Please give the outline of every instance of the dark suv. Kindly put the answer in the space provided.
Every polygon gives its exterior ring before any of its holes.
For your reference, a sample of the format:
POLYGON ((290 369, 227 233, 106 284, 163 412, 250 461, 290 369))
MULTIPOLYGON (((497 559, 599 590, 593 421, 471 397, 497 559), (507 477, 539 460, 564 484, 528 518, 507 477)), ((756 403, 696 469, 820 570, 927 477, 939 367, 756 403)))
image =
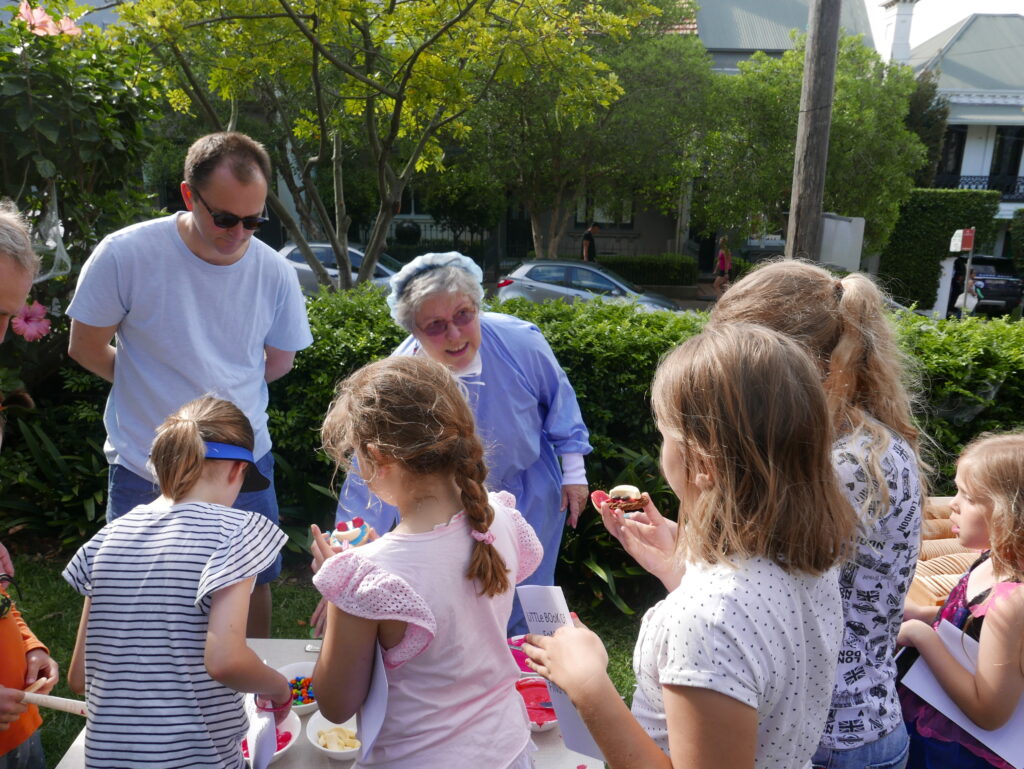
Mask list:
MULTIPOLYGON (((1018 276, 1012 258, 975 254, 972 259, 971 268, 975 274, 975 285, 978 290, 979 300, 973 313, 995 316, 1008 314, 1020 305, 1024 291, 1024 281, 1018 276)), ((962 291, 962 278, 964 266, 958 264, 955 270, 950 302, 962 291)))

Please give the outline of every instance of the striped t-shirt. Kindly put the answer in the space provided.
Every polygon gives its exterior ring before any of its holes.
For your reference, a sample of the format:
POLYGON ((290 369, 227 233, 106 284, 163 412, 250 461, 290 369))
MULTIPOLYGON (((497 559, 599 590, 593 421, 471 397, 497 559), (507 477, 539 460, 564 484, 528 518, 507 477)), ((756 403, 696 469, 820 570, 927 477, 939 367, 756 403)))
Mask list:
POLYGON ((205 669, 204 656, 211 596, 216 591, 258 574, 272 563, 287 537, 275 524, 259 514, 206 503, 186 503, 167 508, 140 506, 106 526, 76 553, 62 575, 81 594, 91 598, 85 649, 86 688, 89 705, 85 747, 86 769, 215 767, 229 769, 245 766, 239 745, 247 727, 241 694, 213 680, 205 669))

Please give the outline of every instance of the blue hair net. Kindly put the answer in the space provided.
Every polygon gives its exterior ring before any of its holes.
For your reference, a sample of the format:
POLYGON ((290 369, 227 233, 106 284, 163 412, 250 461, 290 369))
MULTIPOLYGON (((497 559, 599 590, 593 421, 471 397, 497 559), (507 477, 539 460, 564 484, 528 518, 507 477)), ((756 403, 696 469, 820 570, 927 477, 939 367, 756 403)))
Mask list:
POLYGON ((479 283, 483 283, 483 274, 481 268, 470 258, 455 251, 442 253, 428 253, 415 258, 390 278, 390 292, 387 297, 387 301, 392 318, 398 321, 397 312, 397 306, 409 282, 414 278, 422 273, 435 269, 445 267, 457 267, 471 274, 479 283))

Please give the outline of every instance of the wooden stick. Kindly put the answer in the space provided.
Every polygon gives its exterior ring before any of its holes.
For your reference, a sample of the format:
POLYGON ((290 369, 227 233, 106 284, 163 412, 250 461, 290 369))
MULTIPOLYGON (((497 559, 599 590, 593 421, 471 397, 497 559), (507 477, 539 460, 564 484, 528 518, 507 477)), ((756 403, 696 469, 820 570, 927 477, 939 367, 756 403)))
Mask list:
POLYGON ((23 696, 23 701, 29 704, 33 704, 38 706, 86 717, 87 714, 85 701, 26 692, 23 696))
POLYGON ((29 686, 24 690, 27 693, 31 693, 35 692, 40 688, 47 682, 48 678, 38 678, 35 682, 29 686))

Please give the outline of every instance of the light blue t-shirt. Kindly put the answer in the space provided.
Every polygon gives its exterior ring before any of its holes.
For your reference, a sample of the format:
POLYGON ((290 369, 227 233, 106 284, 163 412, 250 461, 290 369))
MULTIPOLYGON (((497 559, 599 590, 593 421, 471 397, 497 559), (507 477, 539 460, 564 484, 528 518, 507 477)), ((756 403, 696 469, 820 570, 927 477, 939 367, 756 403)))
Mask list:
POLYGON ((191 252, 178 233, 175 215, 129 226, 104 238, 84 265, 68 315, 85 324, 101 327, 118 325, 116 335, 117 355, 113 383, 104 414, 107 437, 105 450, 108 462, 122 465, 142 477, 153 478, 146 462, 157 426, 184 404, 207 393, 232 401, 248 416, 255 432, 255 457, 261 457, 272 448, 267 426, 264 346, 295 352, 312 343, 304 300, 295 271, 286 260, 262 242, 253 237, 243 257, 230 266, 212 265, 191 252))

